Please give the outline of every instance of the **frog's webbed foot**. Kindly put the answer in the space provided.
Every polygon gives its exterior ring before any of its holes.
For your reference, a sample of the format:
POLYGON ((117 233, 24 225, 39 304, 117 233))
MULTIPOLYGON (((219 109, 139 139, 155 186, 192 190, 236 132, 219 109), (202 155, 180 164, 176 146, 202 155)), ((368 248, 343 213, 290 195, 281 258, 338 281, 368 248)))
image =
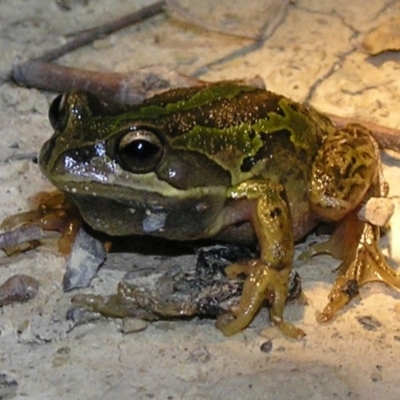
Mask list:
POLYGON ((225 314, 218 317, 216 326, 228 337, 244 329, 251 322, 261 306, 266 300, 269 304, 269 315, 272 324, 276 326, 287 335, 294 338, 300 338, 305 336, 304 331, 283 320, 283 313, 288 293, 288 284, 290 272, 289 268, 279 270, 267 267, 259 260, 253 260, 247 263, 230 265, 226 270, 227 275, 232 278, 236 277, 241 274, 248 275, 244 285, 239 305, 233 310, 231 315, 225 314))
POLYGON ((344 219, 332 236, 327 242, 315 245, 309 254, 327 253, 343 261, 338 268, 339 274, 329 295, 329 302, 322 312, 317 317, 319 322, 329 321, 342 308, 353 298, 359 294, 359 289, 367 283, 374 282, 381 282, 396 289, 400 290, 400 275, 388 265, 379 247, 379 241, 380 235, 379 228, 368 223, 359 220, 355 212, 353 212, 344 219))

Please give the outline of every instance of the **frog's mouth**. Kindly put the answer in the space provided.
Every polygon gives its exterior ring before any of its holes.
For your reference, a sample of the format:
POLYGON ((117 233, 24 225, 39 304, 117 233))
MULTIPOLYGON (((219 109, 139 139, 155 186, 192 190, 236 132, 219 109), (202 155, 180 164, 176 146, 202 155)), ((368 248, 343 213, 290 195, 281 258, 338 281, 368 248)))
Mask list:
POLYGON ((75 190, 65 194, 78 207, 85 221, 94 229, 116 236, 122 236, 135 234, 144 235, 151 235, 169 238, 176 240, 189 240, 204 237, 209 228, 215 224, 224 206, 224 199, 220 196, 216 196, 212 194, 205 195, 200 198, 196 197, 174 198, 166 197, 159 194, 142 194, 140 199, 125 197, 127 192, 118 189, 118 195, 112 196, 102 196, 99 192, 95 195, 81 190, 75 190))

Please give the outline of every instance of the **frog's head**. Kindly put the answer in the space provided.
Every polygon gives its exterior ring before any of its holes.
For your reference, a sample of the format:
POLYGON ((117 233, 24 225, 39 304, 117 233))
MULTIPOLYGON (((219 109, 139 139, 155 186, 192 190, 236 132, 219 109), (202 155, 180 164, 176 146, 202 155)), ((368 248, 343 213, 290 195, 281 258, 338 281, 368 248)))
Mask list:
POLYGON ((42 146, 39 157, 40 168, 45 176, 77 204, 85 220, 94 228, 112 235, 147 234, 168 237, 174 239, 187 239, 205 236, 205 232, 214 223, 224 206, 226 190, 230 183, 230 175, 202 151, 173 147, 172 140, 184 133, 186 122, 167 110, 165 104, 143 107, 119 108, 100 101, 96 96, 81 92, 72 92, 54 99, 48 115, 55 134, 42 146))

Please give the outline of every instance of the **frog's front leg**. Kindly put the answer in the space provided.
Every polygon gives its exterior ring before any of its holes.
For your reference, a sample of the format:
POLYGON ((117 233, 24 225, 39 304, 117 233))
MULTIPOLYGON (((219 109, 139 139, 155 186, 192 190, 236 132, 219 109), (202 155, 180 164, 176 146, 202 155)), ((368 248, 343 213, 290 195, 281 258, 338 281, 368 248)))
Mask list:
POLYGON ((339 270, 339 274, 329 295, 329 302, 317 319, 322 322, 330 320, 335 314, 340 309, 359 293, 359 288, 368 282, 379 281, 400 290, 400 275, 389 266, 379 248, 380 233, 379 228, 358 219, 357 212, 361 204, 371 196, 384 197, 387 193, 387 185, 383 179, 379 151, 375 142, 367 129, 359 125, 352 124, 328 137, 322 147, 313 165, 313 176, 311 188, 311 201, 313 211, 325 220, 330 221, 340 221, 336 231, 328 242, 316 245, 310 254, 328 253, 337 258, 342 260, 339 270))
POLYGON ((282 185, 270 181, 260 180, 252 180, 240 184, 230 189, 228 196, 235 200, 246 199, 247 216, 254 228, 260 247, 260 259, 251 261, 246 264, 235 264, 227 267, 227 274, 231 276, 243 273, 247 275, 239 305, 233 312, 234 316, 227 320, 226 314, 217 321, 217 327, 226 335, 232 335, 242 330, 250 323, 265 301, 269 300, 270 306, 269 311, 271 322, 291 337, 304 337, 304 332, 283 320, 283 313, 288 293, 288 283, 293 261, 294 241, 292 222, 288 202, 285 191, 282 185))

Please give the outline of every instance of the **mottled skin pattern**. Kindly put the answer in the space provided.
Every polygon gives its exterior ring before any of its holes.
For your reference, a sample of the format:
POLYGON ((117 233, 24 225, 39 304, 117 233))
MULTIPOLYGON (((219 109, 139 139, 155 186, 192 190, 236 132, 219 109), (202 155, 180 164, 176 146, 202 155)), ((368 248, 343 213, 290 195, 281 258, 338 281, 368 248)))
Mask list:
POLYGON ((269 300, 271 321, 289 335, 299 337, 305 333, 282 319, 288 288, 288 281, 292 266, 294 241, 302 237, 320 222, 340 222, 342 244, 334 236, 328 247, 320 248, 344 260, 340 275, 321 319, 328 319, 356 294, 347 289, 350 280, 357 287, 371 280, 382 280, 395 287, 400 287, 398 277, 387 265, 377 245, 380 230, 353 218, 357 209, 368 196, 385 196, 385 189, 377 147, 367 130, 359 125, 351 125, 342 130, 336 130, 327 117, 310 108, 268 91, 231 82, 221 82, 207 86, 172 90, 148 100, 139 106, 127 108, 108 105, 85 93, 73 92, 54 101, 49 115, 56 133, 42 148, 39 161, 43 173, 78 206, 84 219, 95 229, 114 235, 138 234, 159 236, 179 240, 219 237, 234 239, 240 225, 251 229, 243 230, 257 240, 260 250, 260 259, 228 267, 227 273, 232 276, 243 272, 248 275, 239 306, 218 320, 217 325, 227 336, 240 331, 249 324, 265 300, 269 300), (349 246, 343 235, 344 228, 354 244, 349 246), (365 261, 364 254, 373 254, 374 262, 365 261), (386 279, 380 279, 382 269, 388 274, 386 279), (367 269, 368 279, 360 278, 367 269))

